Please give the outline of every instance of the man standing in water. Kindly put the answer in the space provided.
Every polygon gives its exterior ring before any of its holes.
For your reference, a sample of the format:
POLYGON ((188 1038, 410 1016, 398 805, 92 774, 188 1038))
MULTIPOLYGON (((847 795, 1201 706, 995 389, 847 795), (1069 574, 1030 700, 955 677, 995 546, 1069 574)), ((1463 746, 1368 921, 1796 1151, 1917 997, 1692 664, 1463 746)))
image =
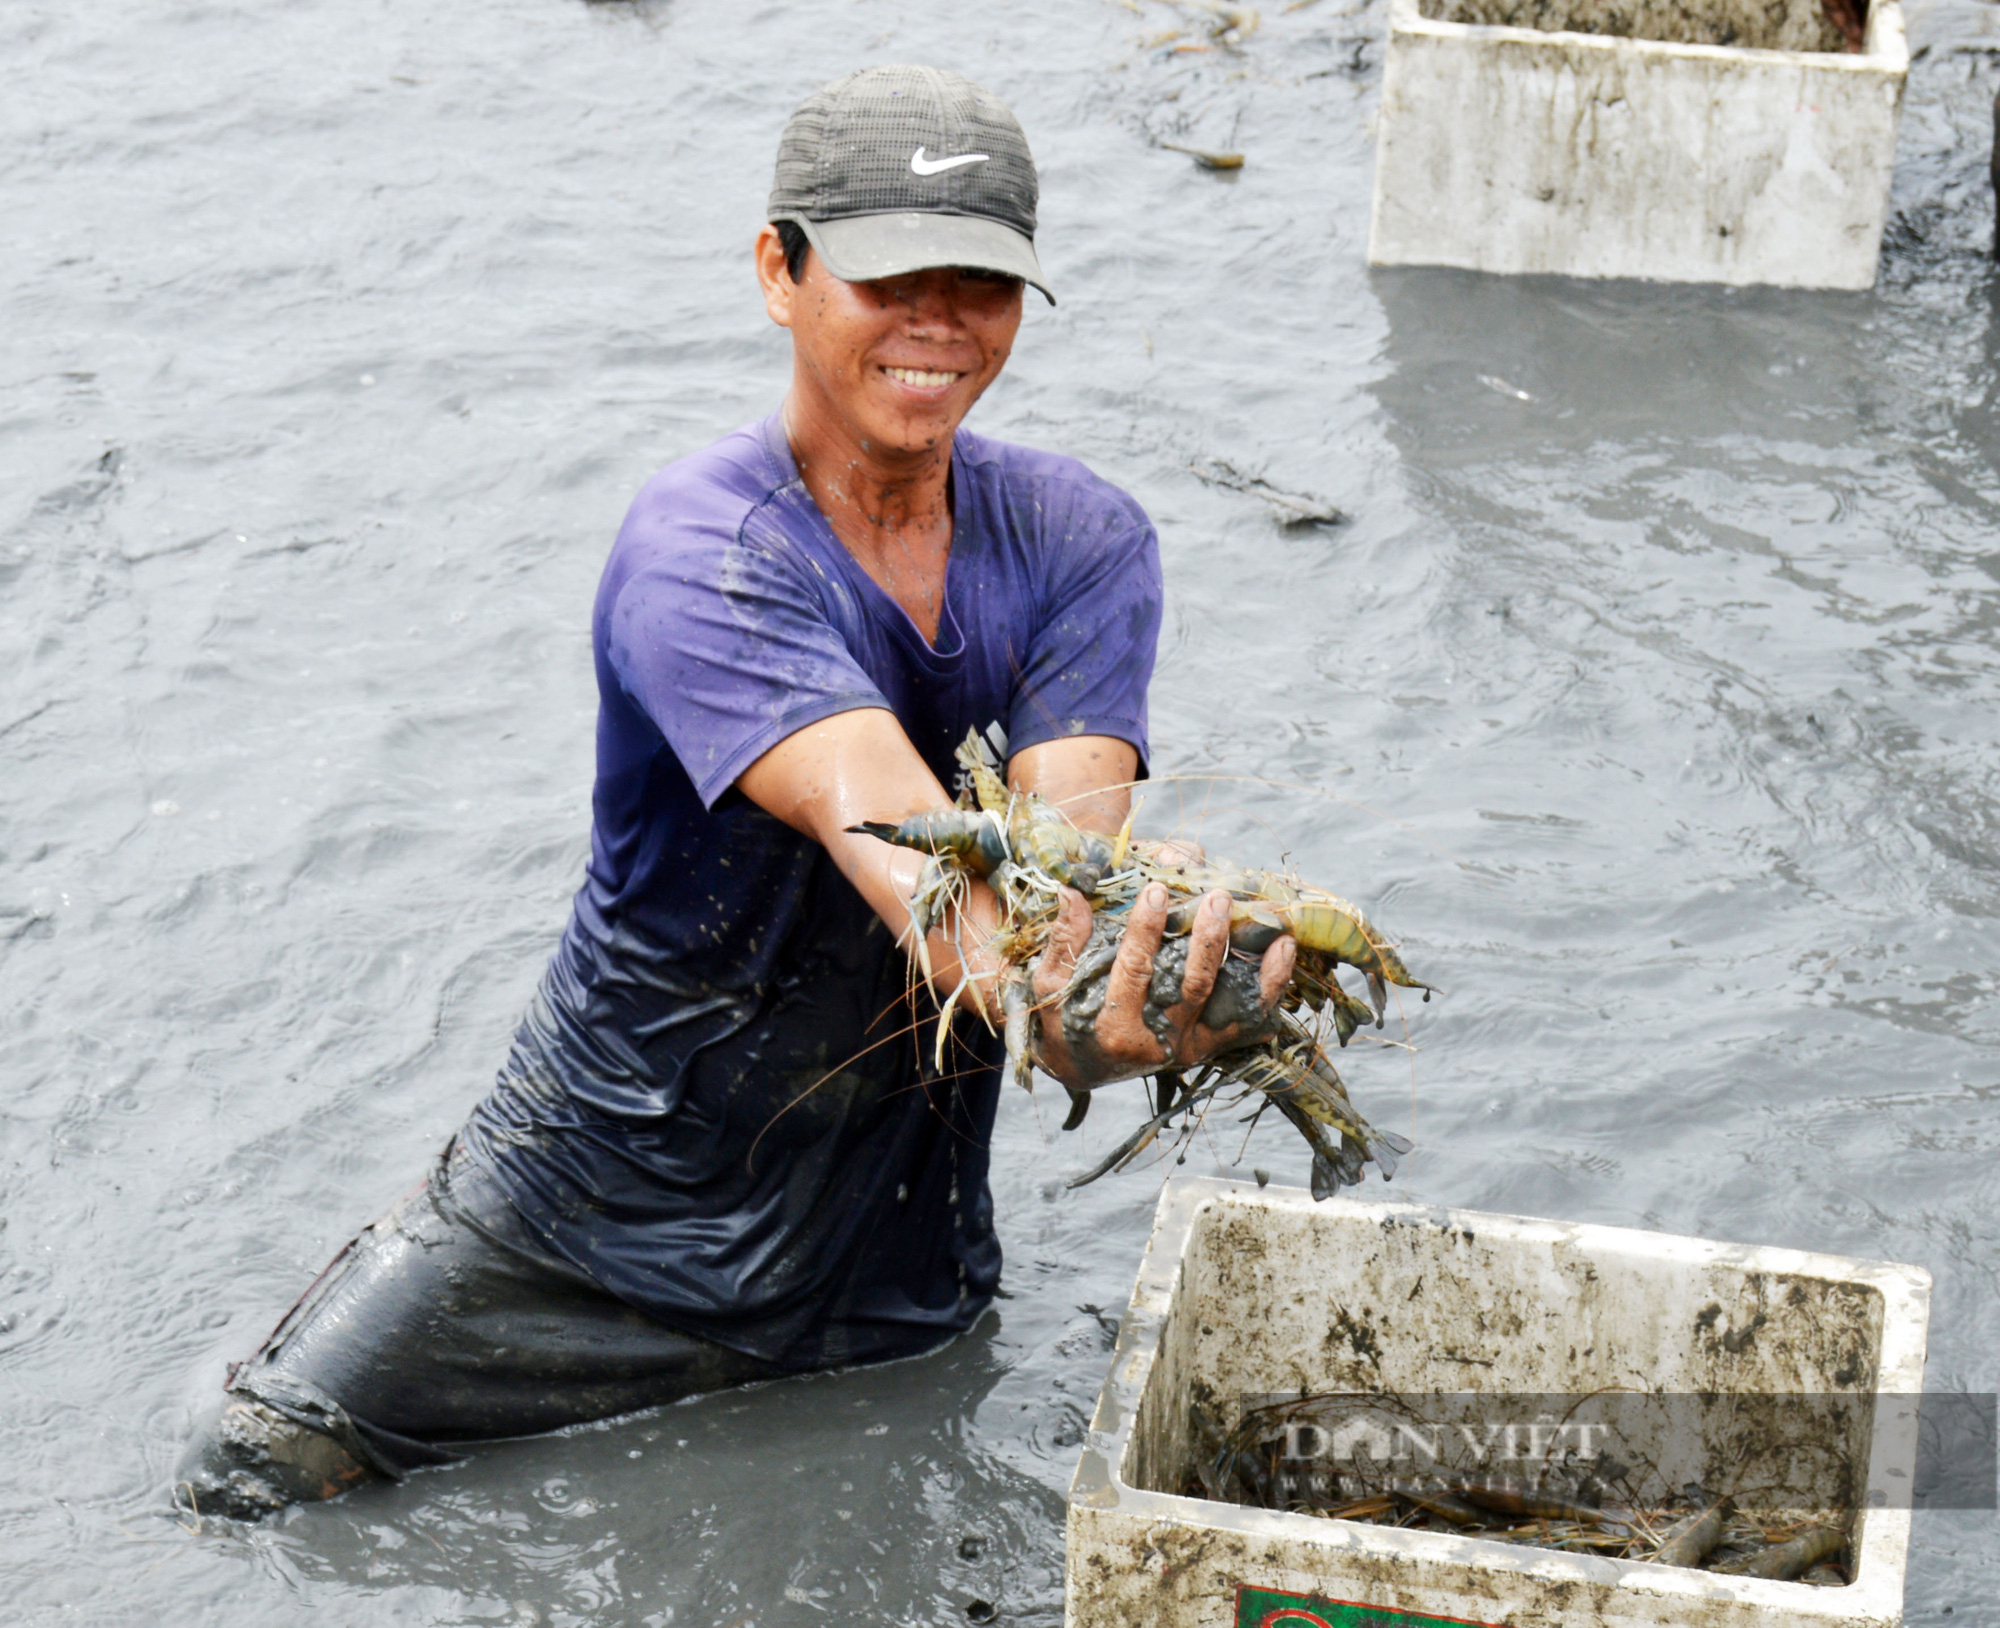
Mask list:
MULTIPOLYGON (((910 900, 921 859, 848 828, 948 804, 954 749, 973 728, 1006 745, 1008 777, 1100 830, 1119 826, 1146 755, 1146 689, 1161 612, 1156 537, 1138 505, 1070 459, 985 440, 959 425, 1008 360, 1028 283, 1048 294, 1034 247, 1037 176, 1021 129, 1001 102, 958 75, 896 66, 852 74, 809 97, 786 127, 756 265, 769 315, 792 334, 794 375, 781 410, 656 475, 632 506, 603 575, 592 622, 600 704, 591 860, 571 920, 494 1088, 418 1190, 342 1250, 254 1358, 232 1369, 222 1413, 181 1474, 195 1507, 247 1515, 452 1458, 451 1444, 532 1433, 753 1379, 916 1354, 968 1328, 992 1300, 1001 1267, 986 1176, 1000 1059, 988 1033, 965 1033, 956 1070, 939 1075, 907 1032, 930 1008, 909 990, 910 900)), ((1157 885, 1137 904, 1092 1037, 1069 1045, 1052 1011, 1036 1036, 1041 1062, 1074 1090, 1199 1060, 1228 1040, 1198 1019, 1227 949, 1225 895, 1198 916, 1167 1044, 1140 1016, 1167 905, 1157 885)), ((983 887, 928 943, 940 991, 993 1011, 995 898, 983 887)), ((1089 931, 1088 907, 1071 893, 1035 987, 1056 995, 1089 931)), ((1281 938, 1261 968, 1267 1009, 1290 974, 1293 946, 1281 938)))

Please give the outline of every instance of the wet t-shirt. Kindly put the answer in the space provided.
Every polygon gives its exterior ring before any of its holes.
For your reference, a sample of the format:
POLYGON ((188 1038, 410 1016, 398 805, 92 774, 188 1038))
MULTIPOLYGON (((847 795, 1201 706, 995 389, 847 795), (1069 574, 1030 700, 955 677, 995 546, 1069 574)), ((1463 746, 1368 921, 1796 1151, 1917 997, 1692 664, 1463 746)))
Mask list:
POLYGON ((549 1244, 630 1304, 690 1333, 796 1368, 909 1355, 969 1326, 991 1299, 1001 1270, 986 1173, 998 1088, 997 1045, 971 1022, 938 1072, 923 1008, 908 995, 908 957, 822 850, 735 791, 736 777, 780 739, 838 711, 887 707, 944 786, 959 780, 952 753, 969 731, 998 725, 1012 751, 1080 733, 1120 737, 1146 755, 1146 695, 1161 612, 1156 536, 1137 504, 1071 459, 957 433, 950 470, 953 536, 935 646, 853 560, 807 493, 775 416, 665 469, 642 490, 623 525, 597 592, 592 629, 600 697, 592 854, 571 918, 492 1095, 475 1111, 464 1139, 549 1244))

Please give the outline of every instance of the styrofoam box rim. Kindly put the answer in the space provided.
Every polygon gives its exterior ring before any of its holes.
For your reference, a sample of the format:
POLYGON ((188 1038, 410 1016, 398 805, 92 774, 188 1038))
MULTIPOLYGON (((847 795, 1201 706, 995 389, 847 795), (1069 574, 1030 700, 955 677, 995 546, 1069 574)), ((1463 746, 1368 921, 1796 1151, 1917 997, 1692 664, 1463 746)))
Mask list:
MULTIPOLYGON (((1874 1507, 1868 1511, 1855 1584, 1836 1590, 1529 1549, 1504 1543, 1234 1506, 1140 1489, 1121 1479, 1133 1424, 1171 1303, 1174 1281, 1201 1210, 1223 1204, 1324 1213, 1303 1188, 1249 1186, 1225 1178, 1177 1177, 1168 1182, 1071 1487, 1069 1503, 1077 1514, 1114 1506, 1122 1517, 1286 1539, 1330 1552, 1349 1551, 1389 1557, 1443 1557, 1529 1578, 1608 1584, 1629 1592, 1710 1600, 1723 1598, 1827 1623, 1900 1614, 1910 1515, 1908 1508, 1874 1507)), ((1402 1223, 1445 1229, 1473 1229, 1485 1238, 1568 1243, 1585 1252, 1848 1282, 1874 1288, 1884 1299, 1876 1393, 1914 1395, 1922 1389, 1931 1275, 1921 1267, 1769 1246, 1738 1244, 1658 1232, 1405 1203, 1342 1201, 1343 1216, 1378 1225, 1402 1223)), ((1895 1462, 1879 1429, 1867 1487, 1871 1503, 1912 1466, 1895 1462)))
POLYGON ((1900 0, 1875 0, 1870 8, 1862 53, 1818 53, 1701 45, 1622 36, 1480 24, 1464 24, 1424 18, 1419 11, 1419 0, 1390 0, 1390 32, 1392 44, 1398 37, 1541 46, 1558 45, 1568 50, 1720 61, 1766 69, 1808 69, 1815 72, 1885 74, 1901 80, 1907 73, 1909 56, 1900 0))

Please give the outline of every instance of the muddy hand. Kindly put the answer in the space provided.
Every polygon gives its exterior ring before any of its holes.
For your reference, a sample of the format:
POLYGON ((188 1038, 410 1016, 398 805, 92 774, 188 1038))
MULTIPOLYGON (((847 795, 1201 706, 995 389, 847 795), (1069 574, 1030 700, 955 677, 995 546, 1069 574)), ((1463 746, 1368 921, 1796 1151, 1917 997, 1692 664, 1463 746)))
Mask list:
MULTIPOLYGON (((1207 895, 1192 927, 1180 998, 1164 1015, 1165 1040, 1146 1022, 1145 1007, 1156 955, 1163 939, 1168 907, 1167 889, 1153 882, 1136 901, 1107 979, 1104 1005, 1086 1040, 1073 1043, 1064 1033, 1059 1002, 1091 930, 1091 914, 1082 895, 1064 888, 1060 912, 1034 973, 1034 992, 1040 1012, 1039 1051, 1043 1066, 1072 1090, 1088 1090, 1111 1081, 1194 1065, 1241 1039, 1242 1025, 1213 1029, 1200 1019, 1228 951, 1230 897, 1221 891, 1207 895)), ((1263 953, 1259 978, 1260 1018, 1269 1015, 1292 976, 1296 954, 1295 941, 1285 935, 1263 953)))

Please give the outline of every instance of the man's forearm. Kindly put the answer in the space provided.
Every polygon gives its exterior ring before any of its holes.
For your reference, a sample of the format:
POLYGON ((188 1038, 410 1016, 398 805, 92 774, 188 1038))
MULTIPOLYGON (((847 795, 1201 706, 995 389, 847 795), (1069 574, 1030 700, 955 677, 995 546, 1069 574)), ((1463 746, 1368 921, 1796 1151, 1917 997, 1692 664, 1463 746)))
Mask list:
POLYGON ((926 936, 927 957, 918 957, 913 930, 912 903, 921 881, 925 856, 912 850, 891 847, 872 838, 855 838, 840 832, 847 841, 866 842, 891 852, 885 896, 894 900, 893 915, 871 896, 879 915, 897 932, 899 941, 920 965, 927 958, 931 986, 942 1001, 958 991, 958 1004, 976 1009, 990 1025, 998 1026, 1000 1018, 998 983, 1002 967, 992 942, 1001 925, 999 898, 985 881, 967 877, 956 902, 944 910, 926 936))
MULTIPOLYGON (((745 771, 737 785, 752 801, 825 847, 834 862, 911 954, 920 961, 912 931, 911 901, 920 883, 926 856, 850 830, 863 820, 897 822, 909 815, 948 806, 951 800, 889 711, 858 708, 812 724, 776 744, 745 771)), ((932 980, 941 999, 966 985, 959 1001, 976 1005, 989 1021, 998 1022, 997 960, 987 945, 1000 926, 999 901, 987 885, 974 881, 926 936, 932 980)))
POLYGON ((1014 789, 1038 795, 1059 809, 1080 828, 1107 833, 1118 831, 1131 810, 1133 784, 1138 770, 1138 751, 1126 741, 1106 736, 1079 736, 1043 743, 1015 754, 1009 765, 1009 780, 1014 789))

